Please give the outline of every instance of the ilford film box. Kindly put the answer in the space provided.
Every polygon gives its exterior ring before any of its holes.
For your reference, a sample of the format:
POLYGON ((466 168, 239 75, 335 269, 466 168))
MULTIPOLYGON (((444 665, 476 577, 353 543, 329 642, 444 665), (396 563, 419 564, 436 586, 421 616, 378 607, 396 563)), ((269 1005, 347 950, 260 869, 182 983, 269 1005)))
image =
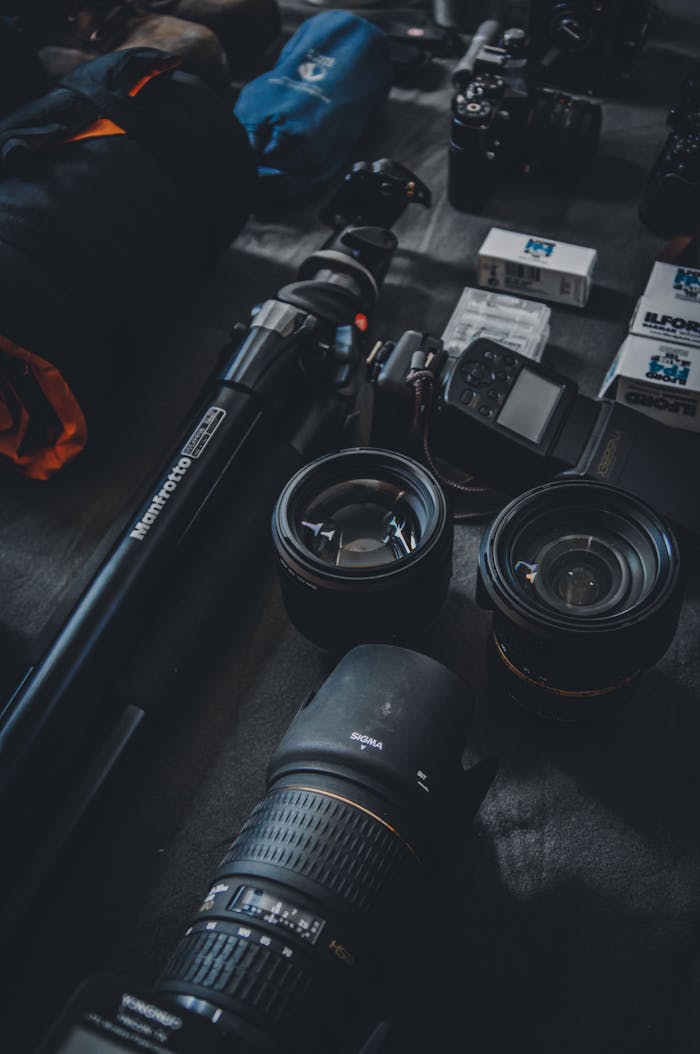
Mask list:
POLYGON ((641 411, 672 427, 700 432, 700 350, 667 342, 631 335, 625 339, 604 380, 599 393, 599 398, 611 398, 641 411))
POLYGON ((637 305, 630 327, 631 334, 700 348, 700 271, 671 264, 655 263, 646 288, 637 305))
POLYGON ((668 305, 673 301, 683 304, 700 302, 700 270, 675 264, 656 262, 651 273, 643 296, 661 300, 668 305))
POLYGON ((589 296, 597 254, 594 249, 493 227, 479 250, 478 263, 478 285, 489 289, 500 290, 584 308, 589 296))

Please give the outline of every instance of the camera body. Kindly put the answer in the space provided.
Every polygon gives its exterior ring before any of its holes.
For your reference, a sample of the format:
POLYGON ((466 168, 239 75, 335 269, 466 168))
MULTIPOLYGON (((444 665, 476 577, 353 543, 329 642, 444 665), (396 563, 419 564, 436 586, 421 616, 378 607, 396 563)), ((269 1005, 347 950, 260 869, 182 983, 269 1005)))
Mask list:
POLYGON ((653 166, 640 205, 640 219, 656 234, 666 237, 697 234, 700 223, 700 64, 691 69, 683 84, 680 103, 670 111, 667 122, 672 130, 653 166))
POLYGON ((559 182, 569 182, 579 177, 591 161, 598 143, 602 118, 600 107, 595 104, 538 86, 538 65, 533 61, 528 38, 524 30, 513 28, 502 31, 499 23, 484 23, 488 30, 476 35, 477 43, 452 75, 458 90, 452 100, 448 171, 448 194, 451 205, 463 211, 480 211, 494 182, 507 173, 520 171, 559 182))
POLYGON ((700 457, 700 436, 677 431, 619 403, 583 396, 573 381, 509 349, 486 339, 476 340, 458 356, 448 356, 437 339, 409 330, 395 343, 385 344, 373 359, 371 376, 376 388, 372 430, 372 443, 414 452, 415 391, 406 378, 421 363, 434 374, 434 390, 429 421, 430 441, 436 455, 505 491, 515 494, 558 477, 582 478, 609 484, 635 495, 682 528, 700 533, 700 494, 688 486, 687 467, 700 457))
POLYGON ((530 7, 530 29, 534 52, 543 64, 546 83, 574 91, 598 95, 608 94, 620 78, 629 75, 645 43, 654 7, 653 0, 533 0, 530 7))

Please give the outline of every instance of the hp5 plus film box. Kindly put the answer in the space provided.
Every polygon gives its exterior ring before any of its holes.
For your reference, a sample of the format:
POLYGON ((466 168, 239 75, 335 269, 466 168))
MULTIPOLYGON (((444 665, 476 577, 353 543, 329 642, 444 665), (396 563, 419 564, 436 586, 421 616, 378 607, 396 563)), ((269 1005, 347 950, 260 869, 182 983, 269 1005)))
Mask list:
POLYGON ((700 431, 700 351, 676 344, 630 335, 624 341, 604 380, 599 393, 600 398, 611 398, 639 410, 672 427, 693 431, 700 431))
POLYGON ((490 289, 501 290, 583 308, 588 301, 597 254, 593 249, 568 243, 546 240, 540 237, 492 227, 479 251, 478 262, 478 285, 490 289))

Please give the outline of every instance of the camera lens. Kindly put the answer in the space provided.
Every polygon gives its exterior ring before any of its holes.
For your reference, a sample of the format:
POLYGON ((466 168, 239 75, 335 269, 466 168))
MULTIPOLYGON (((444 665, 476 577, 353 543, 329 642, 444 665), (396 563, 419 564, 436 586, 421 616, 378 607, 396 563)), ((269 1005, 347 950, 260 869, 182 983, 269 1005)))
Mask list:
POLYGON ((370 479, 353 479, 334 484, 324 489, 299 510, 298 535, 309 550, 322 562, 338 567, 380 567, 409 555, 417 549, 421 535, 420 510, 413 494, 407 494, 404 488, 392 482, 370 479))
POLYGON ((270 761, 266 793, 227 852, 200 909, 162 976, 159 988, 178 1003, 212 1020, 239 1043, 225 1049, 272 1054, 322 1054, 335 1049, 358 1049, 360 1042, 349 1044, 356 1027, 377 1019, 391 977, 410 948, 415 918, 436 897, 429 880, 431 865, 453 833, 460 800, 475 810, 482 792, 476 787, 469 803, 461 760, 471 712, 469 689, 460 679, 434 660, 402 648, 371 644, 350 651, 311 701, 300 711, 270 761))
POLYGON ((539 91, 532 111, 527 152, 527 159, 531 172, 543 178, 559 181, 572 182, 581 177, 590 166, 598 146, 602 124, 602 111, 600 105, 586 100, 576 99, 567 94, 544 89, 539 91))
POLYGON ((434 477, 415 461, 394 452, 360 447, 323 457, 301 470, 286 484, 273 513, 273 537, 278 555, 283 596, 290 619, 305 636, 326 648, 365 641, 389 640, 427 622, 443 602, 451 575, 452 529, 443 492, 434 477))
POLYGON ((544 601, 565 611, 573 607, 586 608, 588 613, 610 609, 624 590, 629 578, 628 569, 618 553, 599 539, 574 535, 552 541, 541 550, 536 561, 541 569, 536 577, 535 588, 544 601))
POLYGON ((648 506, 612 487, 586 481, 562 481, 531 490, 513 501, 502 511, 484 535, 479 558, 478 602, 494 611, 489 663, 501 688, 519 703, 543 716, 562 721, 587 720, 629 697, 641 670, 661 658, 675 633, 682 599, 678 546, 671 531, 648 506))

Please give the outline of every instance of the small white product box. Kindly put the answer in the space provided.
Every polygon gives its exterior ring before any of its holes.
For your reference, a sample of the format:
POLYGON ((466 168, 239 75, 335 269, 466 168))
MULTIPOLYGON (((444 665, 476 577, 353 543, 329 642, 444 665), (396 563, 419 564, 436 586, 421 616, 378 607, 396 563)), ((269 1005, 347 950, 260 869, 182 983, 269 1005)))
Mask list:
POLYGON ((599 398, 612 398, 619 402, 632 407, 672 427, 693 431, 700 431, 700 351, 669 342, 631 335, 625 339, 607 373, 599 393, 599 398))
POLYGON ((653 267, 643 297, 653 298, 663 301, 668 305, 673 301, 683 303, 689 303, 700 302, 700 270, 675 264, 656 262, 653 267))
POLYGON ((673 285, 666 282, 664 276, 660 278, 657 269, 658 263, 654 269, 648 286, 638 303, 630 327, 631 334, 700 348, 700 298, 682 295, 679 299, 673 285))
POLYGON ((579 307, 585 307, 590 293, 597 252, 591 248, 493 227, 480 248, 478 258, 478 285, 488 289, 501 290, 579 307))
POLYGON ((539 362, 549 337, 551 310, 546 305, 498 293, 465 287, 441 337, 445 348, 451 356, 459 356, 475 339, 486 338, 539 362))

